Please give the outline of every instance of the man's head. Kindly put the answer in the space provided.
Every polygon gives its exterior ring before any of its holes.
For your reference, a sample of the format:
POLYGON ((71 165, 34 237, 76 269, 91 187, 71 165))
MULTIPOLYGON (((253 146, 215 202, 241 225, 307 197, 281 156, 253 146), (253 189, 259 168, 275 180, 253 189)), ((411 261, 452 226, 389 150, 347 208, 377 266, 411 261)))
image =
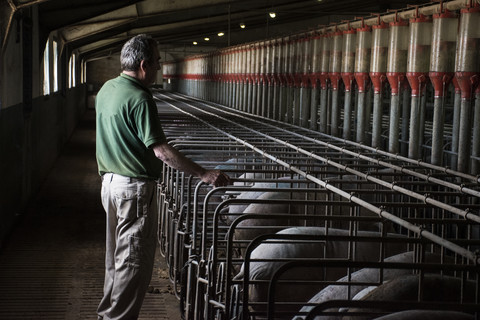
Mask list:
POLYGON ((146 84, 152 84, 155 80, 157 71, 160 67, 159 62, 159 55, 156 41, 150 36, 144 34, 140 34, 132 38, 125 43, 121 51, 120 60, 122 70, 126 73, 135 73, 137 78, 146 84))

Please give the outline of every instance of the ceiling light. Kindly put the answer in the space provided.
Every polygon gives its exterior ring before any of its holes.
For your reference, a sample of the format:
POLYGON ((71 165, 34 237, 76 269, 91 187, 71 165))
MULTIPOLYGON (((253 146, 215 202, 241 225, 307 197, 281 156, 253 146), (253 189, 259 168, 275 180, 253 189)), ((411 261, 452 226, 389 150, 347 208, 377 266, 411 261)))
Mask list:
POLYGON ((196 45, 199 44, 195 41, 194 40, 193 45, 196 45))
POLYGON ((270 12, 269 15, 272 19, 276 17, 276 13, 274 12, 270 12))
POLYGON ((209 41, 211 39, 207 37, 204 38, 205 41, 209 41))
POLYGON ((240 23, 240 28, 244 29, 246 26, 244 23, 240 23))
POLYGON ((219 37, 224 36, 224 33, 223 32, 219 32, 218 35, 219 37))

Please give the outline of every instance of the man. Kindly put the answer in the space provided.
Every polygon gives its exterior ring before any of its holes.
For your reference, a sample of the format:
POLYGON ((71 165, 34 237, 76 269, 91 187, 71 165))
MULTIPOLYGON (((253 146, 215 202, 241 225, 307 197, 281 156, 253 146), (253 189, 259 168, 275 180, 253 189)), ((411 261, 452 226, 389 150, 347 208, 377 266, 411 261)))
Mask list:
POLYGON ((187 158, 168 144, 160 124, 156 107, 151 92, 146 88, 155 81, 159 63, 159 55, 156 43, 149 35, 138 35, 126 42, 122 49, 120 60, 123 71, 119 77, 106 82, 99 92, 96 99, 97 124, 96 139, 96 153, 99 173, 102 177, 102 188, 101 195, 107 221, 104 295, 97 310, 100 319, 108 320, 119 319, 126 320, 137 319, 152 275, 158 227, 156 195, 156 180, 160 177, 162 169, 162 161, 174 168, 195 176, 207 183, 216 186, 224 186, 230 182, 229 176, 218 170, 207 170, 187 158))

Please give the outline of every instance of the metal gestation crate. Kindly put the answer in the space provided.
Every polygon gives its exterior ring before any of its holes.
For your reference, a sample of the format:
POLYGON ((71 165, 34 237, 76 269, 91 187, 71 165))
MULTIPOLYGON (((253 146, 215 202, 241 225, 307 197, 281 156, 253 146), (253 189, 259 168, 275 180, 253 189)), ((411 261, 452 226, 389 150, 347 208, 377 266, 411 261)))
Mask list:
MULTIPOLYGON (((168 263, 171 278, 187 319, 313 319, 318 316, 348 316, 353 319, 369 319, 404 310, 442 310, 446 312, 463 312, 473 317, 480 309, 478 258, 479 238, 479 189, 477 177, 306 129, 177 95, 169 94, 168 99, 178 113, 169 118, 160 112, 163 127, 172 144, 204 167, 222 169, 232 177, 233 186, 214 188, 166 166, 160 185, 160 219, 159 238, 161 250, 168 263), (390 300, 380 301, 375 291, 393 286, 399 281, 410 284, 408 300, 392 296, 390 300), (454 297, 432 296, 430 292, 433 284, 445 286, 454 297), (361 298, 356 295, 367 288, 372 291, 361 298), (336 294, 325 294, 326 288, 336 294)), ((158 95, 159 99, 166 99, 163 93, 158 95)))

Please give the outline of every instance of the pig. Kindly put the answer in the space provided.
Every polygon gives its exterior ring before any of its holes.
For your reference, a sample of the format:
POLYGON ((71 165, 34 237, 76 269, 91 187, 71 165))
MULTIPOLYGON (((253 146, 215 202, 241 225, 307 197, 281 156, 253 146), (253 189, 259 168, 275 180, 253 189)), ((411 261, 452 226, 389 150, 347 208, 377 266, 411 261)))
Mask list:
MULTIPOLYGON (((449 276, 444 276, 437 274, 425 274, 422 280, 422 301, 431 302, 441 302, 460 303, 460 298, 463 292, 464 303, 474 303, 476 291, 476 286, 474 282, 465 280, 463 284, 460 278, 449 276)), ((405 301, 405 304, 412 303, 412 309, 416 308, 414 302, 417 301, 419 294, 419 275, 405 275, 407 276, 397 277, 379 286, 363 297, 361 301, 405 301)), ((361 308, 363 309, 356 308, 350 309, 349 312, 366 312, 367 316, 363 317, 356 316, 346 317, 342 319, 349 320, 372 319, 368 312, 375 312, 382 311, 380 302, 378 309, 361 308)))
MULTIPOLYGON (((315 241, 296 243, 284 240, 280 243, 263 243, 253 250, 251 259, 308 259, 313 258, 322 259, 334 258, 338 259, 345 258, 350 258, 355 261, 379 261, 380 243, 376 242, 366 242, 360 241, 356 243, 356 252, 355 256, 348 257, 351 242, 343 240, 330 240, 324 241, 315 241)), ((289 289, 287 285, 277 285, 276 301, 285 301, 302 302, 306 301, 316 292, 325 286, 320 283, 315 283, 315 280, 336 280, 346 275, 346 268, 324 268, 320 266, 301 270, 297 269, 286 272, 282 278, 288 279, 312 281, 310 283, 301 285, 293 285, 289 289)), ((286 262, 280 261, 267 261, 263 262, 250 262, 249 280, 270 280, 275 271, 286 262)), ((282 230, 276 234, 295 235, 325 235, 326 229, 322 227, 295 227, 282 230)), ((249 300, 256 302, 266 301, 268 292, 268 284, 258 283, 249 286, 249 300)), ((384 244, 387 256, 406 251, 406 244, 401 242, 389 243, 384 244)), ((348 230, 334 229, 327 229, 327 236, 349 236, 348 230)), ((361 236, 379 237, 380 233, 367 231, 358 231, 356 235, 361 236)), ((244 265, 235 278, 237 280, 244 279, 244 265)), ((266 310, 259 305, 251 307, 255 311, 266 310)), ((281 310, 295 311, 294 307, 277 308, 281 310)), ((395 234, 388 234, 387 237, 399 238, 403 237, 395 234)))
MULTIPOLYGON (((352 300, 357 300, 360 298, 359 294, 365 294, 377 287, 372 286, 362 285, 329 285, 319 292, 308 301, 309 304, 320 304, 332 300, 350 300, 348 294, 348 290, 350 290, 350 298, 353 297, 352 300), (367 287, 369 291, 364 291, 367 287)), ((412 269, 395 269, 387 268, 383 269, 381 274, 379 269, 375 268, 364 268, 351 274, 350 277, 346 276, 338 280, 339 283, 348 281, 352 282, 373 283, 378 283, 381 279, 385 282, 401 276, 412 274, 412 269)), ((408 251, 383 259, 387 263, 414 263, 415 252, 408 251)), ((425 253, 425 262, 430 263, 441 263, 441 255, 430 253, 425 253)), ((317 316, 314 320, 338 319, 338 317, 317 316)), ((301 308, 300 312, 307 313, 314 308, 311 306, 301 308)), ((299 320, 304 319, 304 316, 296 316, 292 320, 299 320)), ((444 258, 444 262, 453 262, 449 259, 444 258)), ((330 309, 327 311, 335 311, 338 309, 330 309)))
MULTIPOLYGON (((310 200, 325 201, 334 199, 338 201, 343 200, 345 205, 332 205, 328 206, 323 204, 309 205, 277 204, 267 203, 233 204, 229 205, 228 215, 226 219, 227 226, 242 213, 261 214, 263 215, 291 213, 293 215, 311 214, 326 217, 333 215, 338 216, 349 216, 351 213, 351 208, 349 202, 330 192, 312 188, 312 192, 299 191, 287 192, 275 191, 275 189, 288 188, 292 188, 292 184, 288 183, 287 179, 292 179, 289 177, 279 178, 279 183, 267 183, 257 182, 252 185, 252 191, 242 192, 237 197, 238 199, 279 200, 310 200), (264 192, 253 190, 256 188, 272 188, 272 190, 264 192)), ((275 231, 275 229, 263 229, 260 227, 270 225, 277 226, 298 226, 306 223, 294 218, 287 222, 283 219, 263 219, 256 221, 251 219, 243 221, 239 225, 244 230, 235 230, 235 239, 244 241, 253 239, 257 236, 275 231), (249 226, 252 230, 246 230, 249 226)), ((393 232, 395 231, 391 223, 387 223, 383 220, 370 220, 368 221, 357 221, 354 227, 358 230, 369 231, 381 231, 384 226, 386 232, 393 232)), ((343 188, 350 189, 356 189, 358 181, 352 176, 346 176, 340 181, 343 188)), ((350 221, 341 221, 332 219, 327 223, 331 227, 339 229, 349 229, 351 225, 350 221)), ((376 218, 379 215, 361 207, 359 209, 359 216, 376 218)), ((374 188, 373 184, 368 183, 361 185, 361 190, 369 190, 374 188)), ((307 188, 309 184, 296 182, 294 187, 299 188, 307 188)), ((372 194, 360 196, 366 200, 373 200, 372 194)), ((319 220, 317 225, 321 226, 325 223, 319 220)))

